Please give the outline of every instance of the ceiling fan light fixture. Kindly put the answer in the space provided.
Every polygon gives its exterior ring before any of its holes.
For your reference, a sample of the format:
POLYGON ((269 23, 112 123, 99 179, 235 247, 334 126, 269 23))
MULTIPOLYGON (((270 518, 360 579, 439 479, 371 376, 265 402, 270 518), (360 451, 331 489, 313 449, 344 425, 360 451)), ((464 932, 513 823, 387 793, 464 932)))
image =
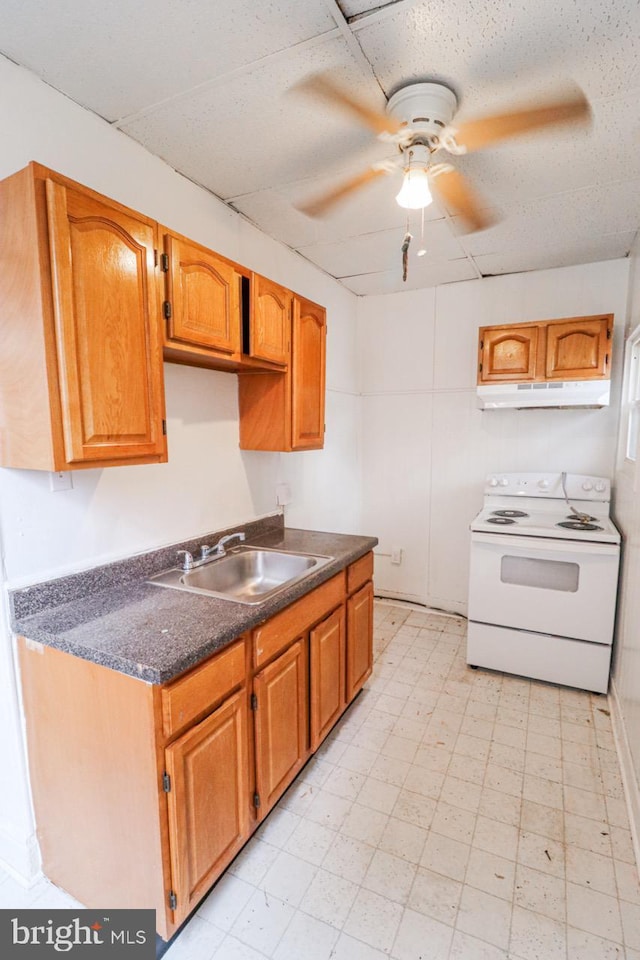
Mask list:
POLYGON ((423 209, 432 203, 432 196, 429 183, 429 176, 426 169, 422 166, 409 166, 405 171, 402 186, 395 199, 398 205, 407 209, 423 209))

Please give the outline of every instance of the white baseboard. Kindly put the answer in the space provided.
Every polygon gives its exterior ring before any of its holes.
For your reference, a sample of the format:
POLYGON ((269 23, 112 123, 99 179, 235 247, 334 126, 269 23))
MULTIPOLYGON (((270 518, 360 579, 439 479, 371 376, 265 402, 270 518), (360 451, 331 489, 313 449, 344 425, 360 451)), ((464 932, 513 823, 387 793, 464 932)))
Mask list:
POLYGON ((627 732, 615 683, 612 678, 608 698, 610 709, 614 739, 620 764, 625 798, 628 810, 632 840, 637 863, 640 863, 640 790, 631 752, 627 732))

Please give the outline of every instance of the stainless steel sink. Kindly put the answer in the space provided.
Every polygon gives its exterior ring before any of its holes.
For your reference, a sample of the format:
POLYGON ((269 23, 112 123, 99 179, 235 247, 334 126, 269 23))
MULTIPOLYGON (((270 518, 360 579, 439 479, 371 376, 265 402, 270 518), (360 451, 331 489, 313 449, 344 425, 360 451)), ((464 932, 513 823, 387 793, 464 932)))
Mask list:
POLYGON ((270 548, 243 546, 234 549, 221 558, 212 559, 188 571, 176 568, 153 577, 148 582, 154 585, 198 593, 246 604, 260 603, 287 587, 320 569, 331 561, 332 557, 280 551, 270 548))

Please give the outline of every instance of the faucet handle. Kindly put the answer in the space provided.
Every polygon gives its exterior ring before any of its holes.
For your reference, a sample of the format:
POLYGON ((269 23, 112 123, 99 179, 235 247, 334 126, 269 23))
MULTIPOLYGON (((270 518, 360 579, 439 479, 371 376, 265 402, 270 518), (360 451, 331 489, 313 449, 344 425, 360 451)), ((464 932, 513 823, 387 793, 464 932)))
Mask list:
POLYGON ((199 547, 200 551, 200 555, 201 559, 206 559, 209 555, 212 549, 209 545, 203 544, 199 547))
POLYGON ((183 571, 188 571, 192 569, 194 565, 193 555, 189 551, 185 550, 177 550, 177 557, 184 553, 184 560, 182 566, 183 571))

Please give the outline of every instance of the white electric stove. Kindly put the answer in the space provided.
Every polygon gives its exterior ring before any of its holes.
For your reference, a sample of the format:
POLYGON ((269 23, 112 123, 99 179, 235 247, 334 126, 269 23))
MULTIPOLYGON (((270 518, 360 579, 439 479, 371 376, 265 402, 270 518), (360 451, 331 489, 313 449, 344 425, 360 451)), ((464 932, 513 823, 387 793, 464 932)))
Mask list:
POLYGON ((485 484, 483 508, 471 524, 471 550, 467 663, 599 692, 607 692, 616 602, 620 544, 620 535, 609 516, 610 482, 602 477, 554 473, 490 474, 485 484))

